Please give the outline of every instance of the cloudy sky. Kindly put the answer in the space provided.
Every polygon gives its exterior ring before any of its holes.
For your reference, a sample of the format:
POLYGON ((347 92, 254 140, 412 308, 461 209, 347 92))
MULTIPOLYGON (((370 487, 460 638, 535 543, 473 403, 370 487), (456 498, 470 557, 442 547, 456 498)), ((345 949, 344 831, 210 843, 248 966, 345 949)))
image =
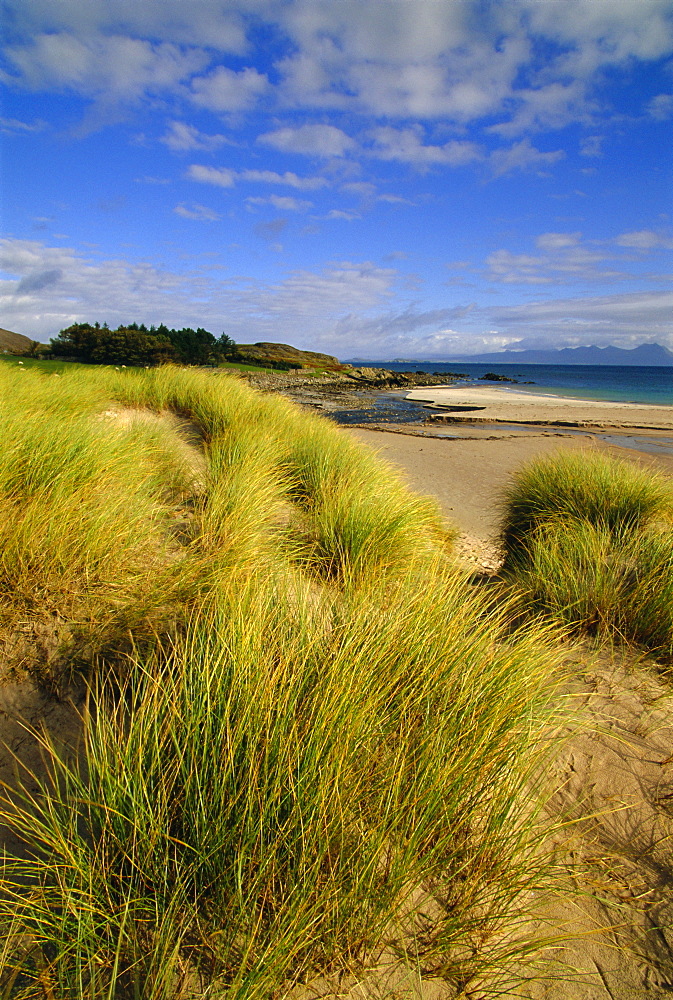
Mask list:
POLYGON ((44 341, 74 320, 202 326, 242 342, 281 341, 350 358, 438 358, 510 347, 661 343, 673 349, 673 141, 673 0, 9 0, 0 66, 3 187, 0 326, 44 341))

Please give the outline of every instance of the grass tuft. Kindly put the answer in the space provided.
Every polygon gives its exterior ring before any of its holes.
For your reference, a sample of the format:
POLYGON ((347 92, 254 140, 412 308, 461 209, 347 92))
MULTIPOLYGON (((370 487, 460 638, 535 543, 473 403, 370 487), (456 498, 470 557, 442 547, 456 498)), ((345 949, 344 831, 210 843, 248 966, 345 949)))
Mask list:
POLYGON ((225 989, 231 998, 266 997, 340 963, 364 962, 384 942, 403 953, 414 940, 418 963, 456 982, 482 973, 489 937, 495 940, 524 892, 540 875, 522 792, 541 756, 541 724, 548 710, 549 650, 541 633, 507 637, 503 618, 488 611, 476 593, 466 600, 463 580, 436 570, 432 594, 420 576, 333 604, 327 615, 317 613, 308 591, 285 593, 282 583, 250 579, 220 590, 215 602, 168 652, 130 661, 123 696, 102 684, 95 693, 85 729, 85 759, 78 765, 46 745, 53 781, 43 792, 6 800, 1 814, 33 847, 35 857, 8 866, 1 914, 17 947, 9 960, 27 997, 48 968, 53 995, 175 997, 225 989), (26 899, 19 886, 32 886, 26 899))
POLYGON ((517 473, 511 485, 505 492, 502 503, 502 538, 507 562, 511 563, 519 558, 525 559, 527 544, 539 527, 558 520, 587 522, 616 536, 658 520, 673 521, 673 489, 668 479, 650 470, 641 469, 631 463, 593 452, 561 452, 530 463, 517 473))
POLYGON ((667 662, 673 658, 673 498, 670 482, 660 475, 601 455, 567 454, 533 463, 519 473, 504 500, 503 537, 506 552, 505 573, 519 587, 530 610, 546 612, 565 626, 604 639, 618 639, 639 644, 667 662))

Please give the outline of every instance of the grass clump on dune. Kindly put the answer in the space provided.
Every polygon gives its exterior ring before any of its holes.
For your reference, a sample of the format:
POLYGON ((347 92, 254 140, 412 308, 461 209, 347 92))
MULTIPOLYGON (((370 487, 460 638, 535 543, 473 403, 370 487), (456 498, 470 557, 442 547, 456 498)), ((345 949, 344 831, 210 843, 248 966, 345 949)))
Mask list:
POLYGON ((138 418, 122 426, 103 416, 100 396, 86 379, 52 380, 33 373, 15 374, 13 387, 11 371, 0 370, 3 383, 1 411, 3 448, 0 457, 0 586, 4 595, 0 615, 0 640, 13 664, 40 668, 46 676, 52 665, 91 652, 107 639, 139 626, 143 618, 148 628, 178 598, 181 574, 170 567, 176 557, 168 528, 192 487, 190 471, 170 435, 138 418))
POLYGON ((369 578, 374 573, 402 566, 426 550, 450 545, 455 533, 443 523, 435 503, 428 498, 411 494, 394 471, 380 463, 368 452, 344 436, 335 434, 327 423, 315 425, 311 433, 294 436, 288 459, 289 472, 294 484, 293 498, 307 514, 306 533, 308 560, 322 572, 339 579, 358 577, 369 578))
POLYGON ((518 584, 531 608, 543 610, 576 630, 606 638, 612 637, 640 644, 664 660, 673 659, 673 487, 662 475, 601 455, 572 453, 532 463, 518 474, 504 501, 503 534, 506 572, 518 584))
POLYGON ((232 378, 173 369, 119 373, 99 369, 53 378, 32 373, 0 372, 15 400, 4 416, 8 443, 0 459, 4 585, 14 587, 3 613, 5 627, 48 614, 56 623, 61 668, 89 664, 90 695, 79 757, 43 740, 47 777, 24 773, 20 788, 6 791, 0 819, 26 842, 26 854, 6 857, 0 891, 0 997, 147 1000, 226 996, 232 1000, 281 996, 315 976, 367 964, 385 947, 457 988, 480 988, 522 948, 511 924, 517 901, 541 876, 530 795, 549 715, 550 679, 557 657, 543 628, 513 633, 508 607, 495 612, 447 558, 447 533, 433 504, 410 493, 391 470, 326 423, 277 398, 260 396, 232 378))
POLYGON ((667 478, 652 471, 641 469, 629 462, 616 460, 601 454, 583 451, 562 453, 530 463, 518 472, 503 498, 502 536, 507 564, 513 564, 519 557, 525 562, 527 548, 537 529, 560 521, 589 523, 616 536, 635 530, 655 520, 666 520, 673 524, 673 490, 667 478))

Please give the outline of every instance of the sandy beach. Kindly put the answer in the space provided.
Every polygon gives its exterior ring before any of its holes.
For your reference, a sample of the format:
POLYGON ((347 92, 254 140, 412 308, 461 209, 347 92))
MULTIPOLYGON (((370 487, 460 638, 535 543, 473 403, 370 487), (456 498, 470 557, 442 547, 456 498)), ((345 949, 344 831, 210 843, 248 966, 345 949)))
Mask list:
POLYGON ((457 385, 420 387, 407 393, 405 399, 426 403, 437 413, 435 419, 453 422, 465 421, 549 424, 561 426, 673 429, 673 407, 574 399, 570 397, 528 392, 514 389, 489 386, 465 386, 457 385))
POLYGON ((596 448, 622 458, 662 470, 673 476, 673 440, 670 431, 647 431, 642 438, 634 438, 627 427, 604 426, 599 433, 571 433, 539 425, 510 428, 463 425, 452 429, 451 436, 434 436, 433 428, 423 428, 413 425, 385 429, 349 428, 348 432, 378 452, 386 459, 403 471, 413 489, 436 497, 445 516, 456 525, 461 534, 460 548, 468 560, 489 570, 498 562, 495 543, 498 527, 498 504, 502 491, 515 471, 528 460, 563 449, 578 450, 596 448), (638 445, 655 449, 652 453, 633 446, 638 445))

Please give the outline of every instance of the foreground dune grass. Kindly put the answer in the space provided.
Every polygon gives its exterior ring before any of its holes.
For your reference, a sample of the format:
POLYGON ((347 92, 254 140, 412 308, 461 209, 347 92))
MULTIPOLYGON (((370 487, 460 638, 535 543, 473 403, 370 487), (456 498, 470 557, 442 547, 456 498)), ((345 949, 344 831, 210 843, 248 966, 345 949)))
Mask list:
POLYGON ((673 487, 670 481, 657 473, 595 453, 563 453, 529 464, 516 476, 503 503, 503 536, 506 573, 516 582, 533 611, 545 611, 564 624, 588 634, 640 644, 663 660, 673 661, 673 487))
POLYGON ((0 458, 1 638, 6 669, 27 670, 57 688, 68 671, 84 672, 90 690, 78 754, 43 741, 46 776, 28 774, 4 796, 0 819, 24 839, 25 852, 5 858, 0 893, 0 996, 22 998, 259 998, 288 996, 296 985, 337 970, 362 968, 384 948, 455 988, 497 992, 529 943, 516 922, 522 899, 545 877, 549 862, 541 851, 531 796, 543 754, 558 658, 549 630, 537 625, 516 632, 507 605, 495 611, 450 561, 450 535, 432 502, 410 493, 394 472, 333 427, 278 398, 260 396, 232 378, 171 368, 137 373, 85 369, 58 377, 0 369, 4 450, 0 458))

